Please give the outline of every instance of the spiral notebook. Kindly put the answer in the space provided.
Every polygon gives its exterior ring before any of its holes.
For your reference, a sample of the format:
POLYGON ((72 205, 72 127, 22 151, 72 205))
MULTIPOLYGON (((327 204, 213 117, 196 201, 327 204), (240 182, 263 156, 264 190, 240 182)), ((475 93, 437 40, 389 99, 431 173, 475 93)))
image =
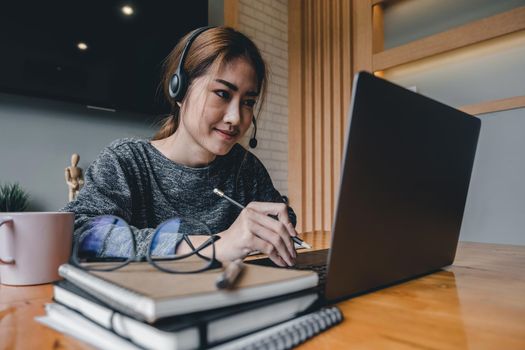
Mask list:
POLYGON ((232 350, 255 349, 270 349, 283 350, 290 349, 311 338, 321 332, 339 323, 343 320, 343 313, 336 306, 326 307, 291 320, 252 334, 210 349, 215 350, 232 350))

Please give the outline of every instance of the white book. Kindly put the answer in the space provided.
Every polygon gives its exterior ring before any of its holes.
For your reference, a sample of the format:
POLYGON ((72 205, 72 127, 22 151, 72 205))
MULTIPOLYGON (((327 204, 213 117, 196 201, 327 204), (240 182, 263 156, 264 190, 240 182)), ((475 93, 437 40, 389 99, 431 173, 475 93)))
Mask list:
POLYGON ((105 329, 91 322, 79 314, 59 304, 48 304, 46 307, 46 315, 37 317, 36 316, 35 320, 49 327, 83 341, 97 348, 102 349, 141 350, 139 347, 105 329))
MULTIPOLYGON (((54 285, 54 300, 68 308, 66 310, 60 309, 61 305, 55 306, 49 306, 48 318, 53 318, 53 313, 63 319, 73 311, 75 315, 70 322, 77 323, 85 323, 86 319, 94 322, 97 326, 96 334, 107 332, 126 338, 135 344, 147 349, 190 349, 218 343, 291 319, 308 309, 319 298, 315 292, 301 292, 290 295, 282 296, 230 307, 212 311, 173 317, 161 320, 153 324, 142 322, 113 310, 108 306, 66 281, 61 281, 54 285), (78 317, 84 318, 83 322, 78 322, 78 317), (200 344, 203 340, 207 344, 200 344)), ((69 329, 68 335, 77 330, 69 329)), ((80 336, 86 332, 79 332, 80 336)))
MULTIPOLYGON (((341 312, 337 307, 333 306, 318 310, 279 324, 267 328, 225 343, 212 348, 212 350, 226 350, 257 349, 261 348, 268 349, 283 350, 290 349, 333 326, 341 322, 344 318, 341 312)), ((98 348, 107 350, 116 349, 132 350, 141 349, 130 341, 119 337, 109 330, 94 323, 66 307, 59 304, 47 304, 46 308, 47 316, 37 317, 38 321, 60 331, 84 341, 98 348)), ((166 349, 175 350, 204 348, 199 343, 195 344, 185 343, 179 343, 166 349)), ((156 344, 150 343, 142 348, 148 349, 164 349, 156 344)))

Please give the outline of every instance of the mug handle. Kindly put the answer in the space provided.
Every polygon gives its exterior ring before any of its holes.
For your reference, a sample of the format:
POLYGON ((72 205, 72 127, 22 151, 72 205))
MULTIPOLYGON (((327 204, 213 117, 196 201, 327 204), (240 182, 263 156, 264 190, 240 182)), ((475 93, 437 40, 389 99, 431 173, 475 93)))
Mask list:
MULTIPOLYGON (((1 257, 0 260, 0 265, 5 264, 14 264, 15 262, 14 258, 10 257, 9 257, 2 259, 1 257)), ((0 226, 1 226, 6 223, 11 223, 13 222, 13 218, 8 216, 7 217, 1 218, 0 219, 0 226)))

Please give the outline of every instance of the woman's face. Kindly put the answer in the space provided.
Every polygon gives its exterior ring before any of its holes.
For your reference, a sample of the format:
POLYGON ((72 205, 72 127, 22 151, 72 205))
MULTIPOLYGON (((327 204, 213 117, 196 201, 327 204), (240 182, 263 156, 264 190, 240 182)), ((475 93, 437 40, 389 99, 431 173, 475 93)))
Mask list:
POLYGON ((227 154, 233 146, 246 132, 250 126, 254 112, 254 107, 258 94, 256 73, 249 61, 243 58, 237 58, 223 66, 215 76, 208 74, 195 79, 190 88, 181 109, 181 125, 194 142, 192 149, 202 152, 208 152, 210 156, 223 155, 227 154))

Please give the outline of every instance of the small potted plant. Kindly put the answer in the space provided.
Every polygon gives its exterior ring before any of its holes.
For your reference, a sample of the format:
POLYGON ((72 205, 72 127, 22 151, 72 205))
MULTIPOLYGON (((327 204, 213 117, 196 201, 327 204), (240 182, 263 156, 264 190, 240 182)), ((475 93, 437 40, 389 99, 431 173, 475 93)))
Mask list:
POLYGON ((29 195, 25 191, 17 182, 13 184, 6 184, 0 185, 0 212, 22 212, 26 210, 28 206, 29 202, 29 195))

